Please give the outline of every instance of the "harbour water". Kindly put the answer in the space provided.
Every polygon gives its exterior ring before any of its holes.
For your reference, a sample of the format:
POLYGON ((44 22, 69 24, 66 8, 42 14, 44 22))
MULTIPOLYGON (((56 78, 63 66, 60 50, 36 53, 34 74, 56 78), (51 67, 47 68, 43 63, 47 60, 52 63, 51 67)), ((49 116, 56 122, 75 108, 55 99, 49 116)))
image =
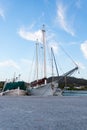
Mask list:
POLYGON ((66 90, 63 92, 63 96, 87 96, 87 91, 79 91, 81 90, 78 91, 73 90, 75 91, 71 90, 73 91, 70 90, 66 90))

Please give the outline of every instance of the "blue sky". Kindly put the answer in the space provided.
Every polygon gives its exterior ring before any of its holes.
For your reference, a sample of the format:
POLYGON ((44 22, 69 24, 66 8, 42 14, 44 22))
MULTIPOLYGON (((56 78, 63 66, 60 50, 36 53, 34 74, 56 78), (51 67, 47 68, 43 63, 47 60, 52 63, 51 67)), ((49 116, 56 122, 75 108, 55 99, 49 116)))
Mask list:
MULTIPOLYGON (((83 78, 87 79, 87 35, 86 37, 87 31, 87 1, 85 0, 0 0, 0 80, 4 80, 13 78, 14 74, 17 76, 21 73, 21 80, 29 81, 33 80, 31 74, 34 75, 33 60, 35 50, 36 40, 37 39, 38 39, 40 51, 41 49, 42 43, 41 45, 42 32, 41 34, 42 25, 45 24, 46 36, 46 43, 48 47, 47 48, 53 47, 54 52, 58 66, 60 75, 64 72, 66 72, 75 67, 75 65, 72 60, 69 57, 72 57, 73 60, 78 64, 79 68, 79 73, 75 73, 74 77, 83 78), (62 51, 61 46, 69 56, 67 58, 67 55, 62 51)), ((47 76, 51 76, 51 68, 50 57, 49 59, 47 55, 47 60, 49 61, 49 65, 47 61, 47 76)), ((39 64, 41 70, 41 63, 40 65, 39 64)), ((47 53, 48 55, 48 50, 47 53)))

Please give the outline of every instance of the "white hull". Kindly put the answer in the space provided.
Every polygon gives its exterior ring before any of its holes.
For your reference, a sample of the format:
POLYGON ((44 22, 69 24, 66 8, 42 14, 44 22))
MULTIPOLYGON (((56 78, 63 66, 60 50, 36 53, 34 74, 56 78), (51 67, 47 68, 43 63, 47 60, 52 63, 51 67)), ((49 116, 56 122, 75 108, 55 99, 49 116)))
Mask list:
POLYGON ((17 96, 22 96, 27 95, 27 92, 24 90, 22 90, 18 88, 19 89, 14 89, 5 91, 0 93, 1 96, 7 95, 12 96, 10 95, 17 96))
POLYGON ((31 91, 30 89, 31 95, 36 96, 58 96, 62 95, 62 91, 57 91, 58 88, 56 86, 52 88, 51 84, 47 84, 36 88, 32 88, 31 91))

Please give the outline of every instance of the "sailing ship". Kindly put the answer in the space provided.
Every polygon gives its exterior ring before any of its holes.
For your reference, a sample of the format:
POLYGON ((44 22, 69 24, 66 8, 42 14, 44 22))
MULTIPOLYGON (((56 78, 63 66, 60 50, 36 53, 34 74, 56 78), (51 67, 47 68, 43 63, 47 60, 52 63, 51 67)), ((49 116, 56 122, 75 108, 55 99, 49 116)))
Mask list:
MULTIPOLYGON (((47 74, 46 69, 46 46, 45 31, 44 26, 43 24, 42 34, 42 38, 44 53, 44 78, 40 79, 38 79, 38 48, 37 50, 38 46, 37 45, 39 44, 36 44, 36 53, 37 59, 36 57, 37 61, 36 59, 37 63, 36 62, 37 66, 37 70, 36 68, 37 72, 37 79, 30 83, 29 90, 30 88, 31 95, 36 96, 57 96, 62 95, 62 91, 59 87, 59 82, 62 78, 59 78, 59 76, 56 62, 55 58, 52 47, 51 49, 52 57, 53 57, 52 59, 52 63, 54 58, 54 60, 57 73, 57 78, 58 76, 57 80, 52 80, 52 81, 48 83, 47 81, 47 77, 46 72, 47 74)), ((63 75, 63 76, 61 77, 66 76, 74 72, 74 71, 78 69, 77 65, 75 68, 64 74, 63 75)), ((53 68, 53 64, 52 67, 53 68)), ((51 70, 53 71, 53 69, 51 70)))

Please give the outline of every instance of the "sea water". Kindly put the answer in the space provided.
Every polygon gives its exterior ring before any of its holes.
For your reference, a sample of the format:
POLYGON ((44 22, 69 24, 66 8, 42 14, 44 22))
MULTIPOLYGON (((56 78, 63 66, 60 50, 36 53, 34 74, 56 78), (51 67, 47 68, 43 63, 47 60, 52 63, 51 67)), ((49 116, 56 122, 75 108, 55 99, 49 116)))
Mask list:
POLYGON ((87 96, 87 91, 77 91, 73 90, 75 91, 71 90, 63 90, 65 91, 61 94, 64 96, 87 96))

